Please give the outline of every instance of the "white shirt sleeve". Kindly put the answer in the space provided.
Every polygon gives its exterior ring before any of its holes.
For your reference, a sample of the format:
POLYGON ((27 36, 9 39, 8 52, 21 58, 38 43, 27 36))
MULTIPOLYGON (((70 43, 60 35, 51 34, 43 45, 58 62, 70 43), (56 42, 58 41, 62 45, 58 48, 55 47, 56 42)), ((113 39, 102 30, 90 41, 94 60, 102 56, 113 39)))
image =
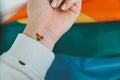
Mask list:
POLYGON ((10 50, 2 55, 1 57, 0 55, 0 80, 44 80, 46 73, 52 62, 54 58, 54 54, 48 49, 38 42, 22 34, 19 34, 16 40, 10 50))

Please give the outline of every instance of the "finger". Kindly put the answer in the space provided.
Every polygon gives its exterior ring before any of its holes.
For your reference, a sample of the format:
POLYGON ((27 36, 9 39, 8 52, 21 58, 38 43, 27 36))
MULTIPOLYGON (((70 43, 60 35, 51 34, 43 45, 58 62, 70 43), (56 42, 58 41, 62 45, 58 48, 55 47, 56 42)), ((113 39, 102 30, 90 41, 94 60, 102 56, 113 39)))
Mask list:
POLYGON ((82 1, 83 0, 80 0, 76 3, 75 4, 76 7, 80 7, 81 9, 82 1))
POLYGON ((69 9, 70 7, 76 3, 77 3, 77 0, 65 0, 65 1, 61 7, 61 10, 65 11, 69 9))
POLYGON ((51 2, 51 6, 54 8, 56 8, 58 2, 56 1, 58 0, 54 0, 51 2))
POLYGON ((56 7, 58 7, 62 4, 64 0, 57 0, 58 2, 56 7))
POLYGON ((68 11, 71 11, 75 13, 75 15, 76 13, 78 17, 80 14, 82 2, 82 0, 80 0, 80 1, 76 3, 68 9, 70 10, 68 11))
POLYGON ((52 0, 51 6, 54 8, 56 8, 60 6, 64 0, 52 0))

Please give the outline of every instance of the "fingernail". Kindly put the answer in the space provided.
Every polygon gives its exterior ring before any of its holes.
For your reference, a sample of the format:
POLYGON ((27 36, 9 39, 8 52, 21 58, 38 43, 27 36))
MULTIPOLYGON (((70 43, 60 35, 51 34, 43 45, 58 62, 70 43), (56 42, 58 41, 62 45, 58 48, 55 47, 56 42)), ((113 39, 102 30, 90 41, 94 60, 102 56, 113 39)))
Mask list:
POLYGON ((63 10, 65 10, 67 6, 65 3, 61 8, 63 10))
POLYGON ((57 4, 57 0, 53 0, 51 4, 52 7, 55 8, 57 4))

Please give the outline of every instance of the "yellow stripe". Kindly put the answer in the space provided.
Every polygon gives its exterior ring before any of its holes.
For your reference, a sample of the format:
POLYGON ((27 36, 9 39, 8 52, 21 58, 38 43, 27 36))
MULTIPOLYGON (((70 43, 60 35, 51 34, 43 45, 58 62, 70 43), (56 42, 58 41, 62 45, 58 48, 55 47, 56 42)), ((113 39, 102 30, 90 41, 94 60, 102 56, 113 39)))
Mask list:
POLYGON ((94 20, 90 17, 83 13, 82 12, 78 18, 77 17, 76 23, 84 23, 91 22, 95 22, 95 20, 94 20))
POLYGON ((20 23, 23 24, 27 24, 28 20, 28 18, 23 18, 25 19, 16 20, 20 23))
MULTIPOLYGON (((90 17, 83 13, 81 13, 81 14, 77 19, 75 23, 84 23, 91 22, 95 22, 95 20, 94 20, 90 17)), ((17 20, 19 23, 23 24, 27 24, 28 20, 28 18, 23 19, 17 20)))

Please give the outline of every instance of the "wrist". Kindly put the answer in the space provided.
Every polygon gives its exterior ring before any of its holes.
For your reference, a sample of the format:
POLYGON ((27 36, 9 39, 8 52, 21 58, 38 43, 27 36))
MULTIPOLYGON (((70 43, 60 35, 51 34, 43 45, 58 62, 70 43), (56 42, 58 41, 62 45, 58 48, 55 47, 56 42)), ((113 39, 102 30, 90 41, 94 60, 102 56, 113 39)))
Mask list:
POLYGON ((28 36, 33 39, 36 39, 36 33, 38 33, 44 37, 44 39, 39 41, 39 42, 48 48, 48 49, 53 50, 53 48, 57 40, 55 40, 51 33, 52 32, 50 32, 46 29, 43 27, 36 27, 35 25, 35 27, 28 25, 27 26, 24 31, 23 34, 26 34, 24 35, 28 36))

